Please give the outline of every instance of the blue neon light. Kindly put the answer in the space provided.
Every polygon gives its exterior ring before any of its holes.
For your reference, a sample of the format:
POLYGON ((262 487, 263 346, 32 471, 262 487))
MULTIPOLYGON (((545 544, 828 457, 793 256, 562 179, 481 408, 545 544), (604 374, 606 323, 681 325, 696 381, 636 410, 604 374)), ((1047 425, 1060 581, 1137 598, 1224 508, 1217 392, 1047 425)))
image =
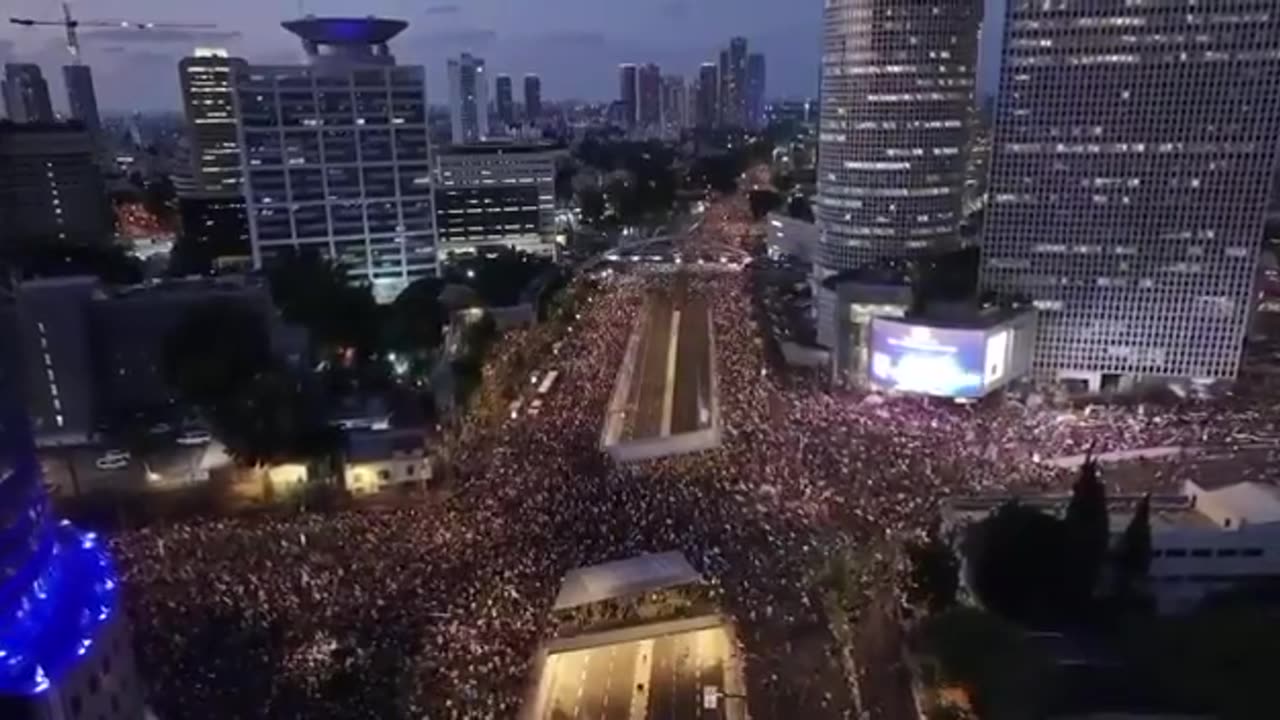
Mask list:
POLYGON ((95 533, 81 533, 67 521, 55 522, 40 481, 40 470, 28 435, 15 423, 0 423, 0 571, 5 580, 0 583, 0 695, 33 695, 43 693, 60 680, 92 646, 94 639, 118 605, 118 588, 112 564, 95 533))

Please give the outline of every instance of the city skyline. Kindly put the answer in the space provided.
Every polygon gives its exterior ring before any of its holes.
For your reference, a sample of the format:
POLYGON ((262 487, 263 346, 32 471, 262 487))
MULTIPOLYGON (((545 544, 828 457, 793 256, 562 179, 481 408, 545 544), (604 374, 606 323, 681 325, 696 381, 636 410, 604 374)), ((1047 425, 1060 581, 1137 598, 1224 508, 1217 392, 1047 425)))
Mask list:
MULTIPOLYGON (((438 4, 418 8, 381 0, 356 8, 331 0, 305 4, 303 11, 320 15, 378 15, 403 19, 411 25, 394 49, 403 62, 423 65, 427 70, 428 101, 436 105, 447 104, 446 59, 468 51, 486 58, 492 75, 508 74, 517 79, 530 72, 543 77, 543 96, 550 101, 572 99, 607 101, 617 96, 616 66, 625 62, 652 62, 692 80, 702 62, 713 57, 728 36, 743 35, 753 49, 770 57, 770 98, 817 96, 821 3, 785 8, 750 0, 751 12, 742 12, 742 4, 718 0, 698 4, 681 0, 640 7, 614 1, 560 0, 556 13, 504 6, 490 0, 459 6, 438 4), (574 26, 565 26, 563 17, 574 17, 574 26)), ((73 11, 88 18, 112 16, 174 22, 219 22, 218 30, 189 32, 173 31, 122 34, 114 30, 87 30, 81 33, 86 64, 93 65, 100 104, 105 112, 180 110, 182 101, 175 70, 178 61, 199 46, 226 47, 232 54, 256 63, 285 64, 300 61, 295 47, 279 41, 279 23, 298 16, 297 7, 263 6, 235 0, 213 16, 197 6, 169 6, 150 0, 115 0, 109 8, 73 7, 73 11)), ((0 60, 34 62, 44 68, 58 112, 65 112, 65 90, 56 67, 70 62, 61 33, 6 25, 0 26, 0 60)), ((14 0, 7 9, 16 17, 54 18, 57 8, 36 0, 14 0)), ((978 85, 994 88, 994 72, 987 70, 978 85)))

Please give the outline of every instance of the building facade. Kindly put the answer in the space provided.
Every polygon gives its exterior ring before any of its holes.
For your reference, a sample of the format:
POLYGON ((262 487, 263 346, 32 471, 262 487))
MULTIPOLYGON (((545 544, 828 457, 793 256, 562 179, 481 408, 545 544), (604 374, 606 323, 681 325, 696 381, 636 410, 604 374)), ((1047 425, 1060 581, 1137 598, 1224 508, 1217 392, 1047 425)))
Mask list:
POLYGON ((724 127, 739 128, 745 127, 747 116, 747 95, 746 88, 747 80, 748 44, 746 38, 735 37, 731 39, 729 47, 721 52, 719 67, 719 98, 720 122, 724 127))
POLYGON ((763 127, 765 122, 766 64, 764 55, 760 53, 750 53, 747 60, 745 87, 745 126, 750 129, 757 130, 763 127))
POLYGON ((509 128, 516 124, 512 79, 509 75, 501 74, 495 77, 495 100, 498 119, 504 127, 509 128))
POLYGON ((815 213, 822 235, 819 264, 826 272, 855 268, 879 259, 919 254, 942 248, 957 241, 964 189, 969 110, 972 101, 977 53, 977 32, 983 6, 976 0, 950 0, 906 6, 887 0, 831 0, 824 12, 824 43, 817 200, 815 213))
POLYGON ((720 113, 718 104, 719 92, 719 74, 717 65, 713 63, 703 63, 700 67, 697 83, 695 107, 695 123, 698 128, 706 129, 716 126, 719 122, 720 113))
POLYGON ((524 79, 524 97, 525 121, 527 125, 534 126, 538 125, 542 116, 542 85, 540 76, 533 74, 525 74, 524 79))
POLYGON ((57 520, 43 486, 40 466, 24 422, 18 413, 8 408, 0 417, 0 506, 7 509, 0 530, 8 540, 0 552, 0 596, 7 600, 0 608, 0 627, 4 632, 4 662, 0 666, 0 716, 24 720, 57 720, 69 718, 109 718, 113 720, 142 720, 149 715, 144 704, 143 685, 133 658, 131 637, 118 579, 104 541, 94 533, 79 531, 66 521, 57 520))
POLYGON ((1034 362, 1038 376, 1082 383, 1093 389, 1125 385, 1143 378, 1223 379, 1236 376, 1252 304, 1252 289, 1280 136, 1280 13, 1266 0, 1223 0, 1205 5, 1170 1, 1092 5, 1088 14, 1065 14, 1046 4, 1009 3, 983 250, 984 285, 1032 297, 1044 313, 1034 362))
POLYGON ((638 67, 633 64, 624 64, 619 66, 620 86, 619 100, 623 116, 624 128, 634 128, 638 124, 639 92, 638 67))
POLYGON ((286 28, 303 38, 313 63, 302 66, 249 66, 236 75, 236 103, 254 267, 264 267, 294 250, 313 251, 343 265, 353 283, 370 284, 377 299, 388 302, 415 279, 436 274, 435 235, 424 68, 397 65, 385 44, 408 23, 381 19, 309 18, 284 24, 286 28))
POLYGON ((51 123, 55 121, 48 85, 38 65, 26 63, 7 63, 5 67, 5 75, 3 83, 3 92, 6 110, 9 119, 16 123, 51 123))
POLYGON ((670 75, 662 78, 662 127, 666 133, 676 135, 690 126, 689 117, 689 102, 684 78, 678 75, 670 75))
POLYGON ((467 146, 454 146, 437 154, 436 201, 440 256, 445 260, 452 256, 472 255, 488 248, 506 248, 546 255, 555 254, 555 178, 557 161, 566 154, 563 147, 541 144, 486 143, 467 146))
POLYGON ((467 143, 483 141, 490 136, 489 119, 488 80, 485 69, 485 60, 464 52, 459 59, 449 59, 447 66, 449 84, 452 139, 454 143, 467 143))
POLYGON ((647 129, 658 129, 662 123, 662 80, 661 69, 657 65, 650 63, 640 68, 638 74, 638 123, 640 127, 647 129))
POLYGON ((101 130, 101 122, 91 68, 85 65, 69 65, 62 67, 68 99, 68 104, 71 118, 81 123, 93 138, 97 138, 101 130))
POLYGON ((51 242, 78 244, 103 244, 111 241, 114 220, 104 181, 99 167, 94 140, 78 123, 0 123, 0 248, 10 243, 51 242))

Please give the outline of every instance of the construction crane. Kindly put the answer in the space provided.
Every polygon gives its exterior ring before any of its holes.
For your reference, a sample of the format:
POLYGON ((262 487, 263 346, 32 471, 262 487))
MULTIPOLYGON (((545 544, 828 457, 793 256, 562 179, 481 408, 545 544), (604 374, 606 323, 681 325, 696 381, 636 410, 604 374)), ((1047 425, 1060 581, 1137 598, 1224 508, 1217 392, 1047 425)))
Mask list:
POLYGON ((62 2, 64 14, 62 20, 38 20, 26 18, 9 18, 12 24, 24 26, 60 26, 65 29, 67 46, 75 64, 80 64, 80 45, 77 28, 82 27, 100 27, 127 28, 143 30, 154 29, 215 29, 217 25, 204 23, 166 23, 102 20, 78 20, 73 17, 68 3, 62 2))

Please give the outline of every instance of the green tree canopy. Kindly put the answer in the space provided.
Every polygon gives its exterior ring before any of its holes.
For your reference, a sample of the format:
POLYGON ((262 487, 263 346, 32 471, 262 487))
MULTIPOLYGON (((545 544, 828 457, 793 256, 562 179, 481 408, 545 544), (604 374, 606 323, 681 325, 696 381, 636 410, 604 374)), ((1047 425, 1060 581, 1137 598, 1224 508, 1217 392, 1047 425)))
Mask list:
POLYGON ((965 544, 966 555, 970 560, 971 586, 983 605, 999 615, 1015 622, 1031 625, 1052 625, 1074 614, 1072 601, 1077 595, 1070 586, 1072 579, 1066 572, 1068 545, 1064 524, 1059 520, 1040 511, 1011 501, 982 521, 970 527, 965 544))
POLYGON ((1095 594, 1107 559, 1110 542, 1110 525, 1105 488, 1101 481, 1098 463, 1090 457, 1081 467, 1064 520, 1069 547, 1067 570, 1072 579, 1066 589, 1073 593, 1073 602, 1080 606, 1088 604, 1095 594))
POLYGON ((352 285, 341 265, 327 261, 314 252, 290 252, 288 256, 274 263, 268 273, 273 299, 287 321, 308 328, 313 342, 323 354, 354 353, 358 360, 367 358, 379 350, 380 328, 380 311, 368 288, 352 285))

